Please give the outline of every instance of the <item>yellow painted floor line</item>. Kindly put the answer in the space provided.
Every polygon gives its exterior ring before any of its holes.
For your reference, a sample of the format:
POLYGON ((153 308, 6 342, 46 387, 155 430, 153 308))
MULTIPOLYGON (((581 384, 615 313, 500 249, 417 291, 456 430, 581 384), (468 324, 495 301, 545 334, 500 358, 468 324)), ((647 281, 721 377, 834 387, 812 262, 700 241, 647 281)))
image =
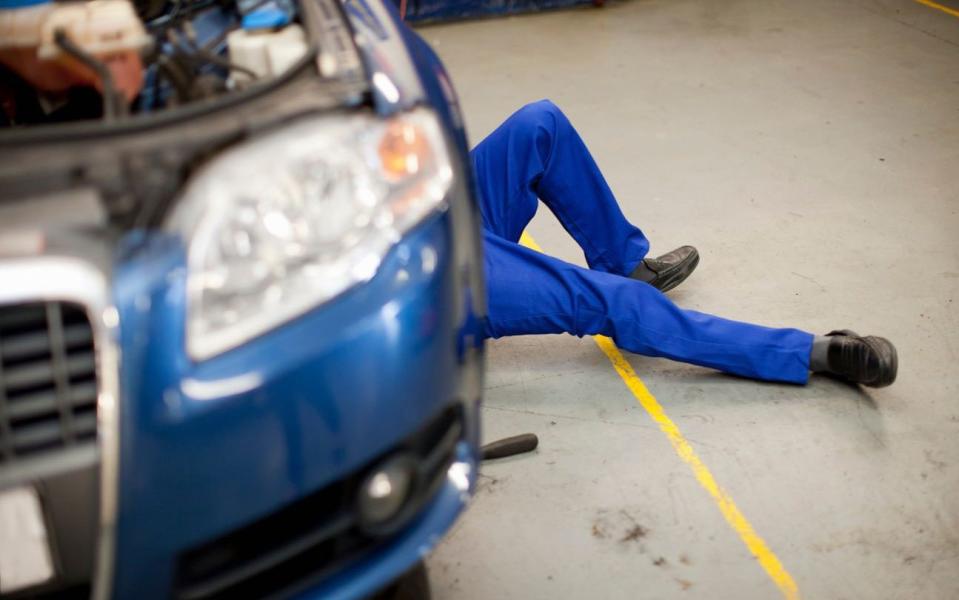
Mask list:
POLYGON ((943 5, 938 3, 931 0, 914 0, 917 2, 955 17, 959 18, 959 10, 954 9, 943 5))
MULTIPOLYGON (((724 491, 677 426, 667 414, 610 338, 596 335, 593 340, 609 359, 615 369, 638 402, 666 436, 679 456, 692 470, 697 480, 714 501, 729 525, 737 534, 787 600, 798 600, 799 592, 796 583, 775 554, 747 520, 728 493, 724 491)), ((524 232, 520 240, 521 244, 536 251, 543 252, 534 239, 524 232)))

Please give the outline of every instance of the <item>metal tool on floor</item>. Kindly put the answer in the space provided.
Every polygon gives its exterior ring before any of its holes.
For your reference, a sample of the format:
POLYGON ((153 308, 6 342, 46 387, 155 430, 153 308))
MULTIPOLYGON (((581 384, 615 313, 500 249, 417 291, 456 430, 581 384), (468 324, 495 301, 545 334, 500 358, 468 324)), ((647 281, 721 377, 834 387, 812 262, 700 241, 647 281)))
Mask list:
POLYGON ((536 449, 538 445, 538 437, 532 433, 526 433, 491 442, 482 446, 482 461, 503 458, 513 456, 518 454, 530 452, 536 449))

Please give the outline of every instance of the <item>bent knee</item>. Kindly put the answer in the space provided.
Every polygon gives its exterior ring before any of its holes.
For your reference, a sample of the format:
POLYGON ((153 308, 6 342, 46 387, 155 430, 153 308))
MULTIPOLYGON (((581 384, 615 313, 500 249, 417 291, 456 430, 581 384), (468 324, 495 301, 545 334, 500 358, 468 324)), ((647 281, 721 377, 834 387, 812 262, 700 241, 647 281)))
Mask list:
POLYGON ((549 131, 554 131, 557 126, 564 126, 568 124, 568 120, 560 108, 549 99, 544 99, 529 103, 520 108, 509 120, 520 126, 524 126, 533 129, 538 129, 543 128, 549 131))
POLYGON ((548 116, 563 115, 562 111, 554 102, 549 99, 542 99, 537 101, 527 103, 523 107, 519 109, 518 113, 523 114, 527 114, 533 116, 548 116))

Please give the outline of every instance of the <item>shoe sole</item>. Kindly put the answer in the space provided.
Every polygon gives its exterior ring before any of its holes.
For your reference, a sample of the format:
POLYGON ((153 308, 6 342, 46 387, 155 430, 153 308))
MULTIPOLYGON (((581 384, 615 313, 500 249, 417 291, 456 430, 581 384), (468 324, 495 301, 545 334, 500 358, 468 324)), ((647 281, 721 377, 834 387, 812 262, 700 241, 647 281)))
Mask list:
POLYGON ((675 288, 689 277, 698 265, 700 258, 698 252, 690 256, 687 260, 676 267, 675 270, 662 276, 662 280, 654 280, 651 284, 662 292, 665 293, 675 288))
POLYGON ((898 355, 895 346, 888 340, 884 338, 875 336, 869 336, 861 338, 876 354, 879 358, 878 378, 874 381, 866 382, 862 384, 870 387, 879 388, 889 386, 896 380, 898 369, 898 355))

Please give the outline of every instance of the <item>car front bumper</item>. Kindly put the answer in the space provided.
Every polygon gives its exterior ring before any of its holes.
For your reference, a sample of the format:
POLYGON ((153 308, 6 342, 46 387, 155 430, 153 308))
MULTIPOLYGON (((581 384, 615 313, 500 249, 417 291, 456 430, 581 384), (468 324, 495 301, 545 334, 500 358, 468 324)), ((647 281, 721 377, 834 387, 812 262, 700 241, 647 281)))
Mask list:
MULTIPOLYGON (((115 597, 217 597, 197 594, 204 586, 183 586, 185 566, 197 552, 267 519, 313 494, 339 486, 348 490, 376 462, 409 444, 410 437, 439 414, 453 409, 461 423, 452 462, 444 466, 443 481, 403 527, 382 539, 366 540, 366 549, 331 572, 318 562, 313 574, 277 590, 318 597, 360 597, 375 591, 409 568, 439 539, 465 505, 475 481, 478 452, 478 404, 481 391, 482 348, 468 282, 454 247, 453 220, 449 212, 431 218, 394 247, 372 281, 234 350, 201 363, 191 362, 184 351, 185 254, 179 239, 165 235, 139 241, 120 259, 114 274, 114 295, 120 323, 120 394, 116 532, 112 590, 115 597)), ((227 543, 223 552, 236 552, 235 562, 252 561, 249 547, 237 549, 227 543)), ((276 554, 264 547, 267 562, 276 560, 276 554)), ((348 510, 348 501, 335 510, 348 510)))

